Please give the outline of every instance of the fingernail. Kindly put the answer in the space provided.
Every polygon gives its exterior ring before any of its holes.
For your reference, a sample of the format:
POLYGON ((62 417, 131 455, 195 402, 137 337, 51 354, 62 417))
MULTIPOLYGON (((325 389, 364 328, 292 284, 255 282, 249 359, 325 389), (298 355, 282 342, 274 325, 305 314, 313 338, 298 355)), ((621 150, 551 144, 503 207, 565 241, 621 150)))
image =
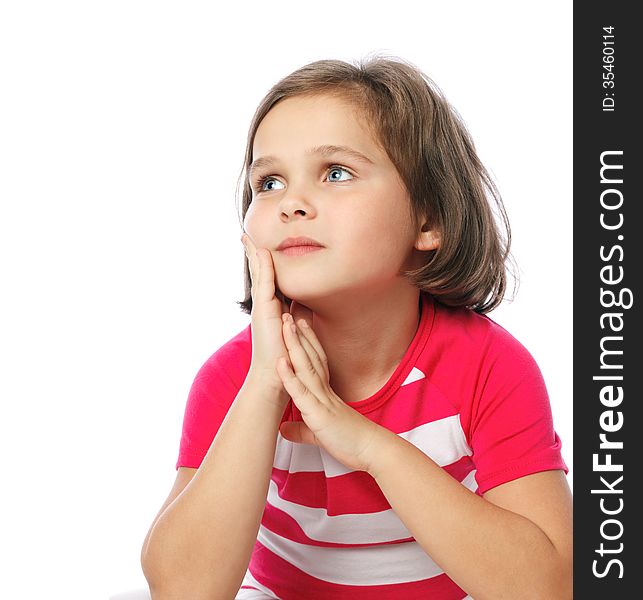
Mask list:
POLYGON ((299 322, 300 327, 304 328, 308 328, 308 323, 304 320, 306 319, 301 319, 299 322))

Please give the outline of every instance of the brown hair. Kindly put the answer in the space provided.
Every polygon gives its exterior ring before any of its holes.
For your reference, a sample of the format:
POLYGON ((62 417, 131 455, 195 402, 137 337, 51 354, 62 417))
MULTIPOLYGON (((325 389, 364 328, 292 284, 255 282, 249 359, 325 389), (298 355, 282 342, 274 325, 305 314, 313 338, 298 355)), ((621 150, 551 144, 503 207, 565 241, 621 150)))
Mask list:
MULTIPOLYGON (((271 88, 259 105, 250 124, 244 165, 239 180, 243 179, 241 224, 252 200, 252 189, 247 177, 247 170, 253 159, 252 150, 257 128, 270 109, 282 99, 298 96, 330 95, 346 99, 362 111, 374 134, 396 168, 409 193, 411 219, 416 231, 425 223, 438 231, 441 242, 438 249, 425 252, 425 263, 418 269, 402 272, 413 284, 446 305, 467 307, 479 313, 489 312, 501 302, 506 290, 505 262, 510 258, 511 231, 504 207, 495 185, 476 154, 473 142, 460 116, 433 81, 412 64, 397 57, 376 56, 360 60, 354 65, 338 60, 319 60, 306 65, 283 78, 271 88)), ((252 304, 248 259, 244 257, 245 299, 237 304, 250 315, 252 304)))

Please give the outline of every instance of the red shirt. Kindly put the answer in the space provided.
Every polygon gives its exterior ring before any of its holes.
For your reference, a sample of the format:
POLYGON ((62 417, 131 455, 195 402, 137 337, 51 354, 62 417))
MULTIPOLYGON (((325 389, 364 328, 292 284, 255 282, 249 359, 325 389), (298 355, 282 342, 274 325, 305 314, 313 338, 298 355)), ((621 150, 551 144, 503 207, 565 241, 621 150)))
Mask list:
MULTIPOLYGON (((400 363, 385 385, 370 397, 348 405, 412 443, 466 487, 479 495, 495 486, 532 473, 554 469, 569 471, 561 455, 561 441, 554 430, 547 390, 540 371, 532 356, 514 337, 488 317, 463 308, 449 308, 422 292, 419 328, 400 363)), ((462 599, 467 595, 425 553, 388 504, 374 479, 367 472, 350 470, 318 446, 290 443, 279 434, 267 499, 252 557, 242 587, 255 588, 281 600, 320 599, 462 599)), ((251 356, 251 325, 216 350, 200 369, 188 395, 177 467, 199 467, 248 372, 251 356)), ((292 401, 284 413, 283 420, 303 420, 292 401)))

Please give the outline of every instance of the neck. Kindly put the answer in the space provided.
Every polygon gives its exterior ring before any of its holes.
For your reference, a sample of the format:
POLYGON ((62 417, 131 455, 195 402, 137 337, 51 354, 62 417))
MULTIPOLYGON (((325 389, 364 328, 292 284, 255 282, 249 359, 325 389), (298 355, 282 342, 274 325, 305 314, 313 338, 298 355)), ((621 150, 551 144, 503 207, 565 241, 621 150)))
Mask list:
POLYGON ((349 297, 342 295, 339 301, 335 298, 321 300, 307 304, 313 312, 313 328, 328 358, 331 388, 346 402, 353 402, 365 399, 379 390, 388 380, 399 364, 415 335, 419 324, 419 309, 420 291, 410 284, 399 288, 371 293, 367 296, 354 294, 349 297))

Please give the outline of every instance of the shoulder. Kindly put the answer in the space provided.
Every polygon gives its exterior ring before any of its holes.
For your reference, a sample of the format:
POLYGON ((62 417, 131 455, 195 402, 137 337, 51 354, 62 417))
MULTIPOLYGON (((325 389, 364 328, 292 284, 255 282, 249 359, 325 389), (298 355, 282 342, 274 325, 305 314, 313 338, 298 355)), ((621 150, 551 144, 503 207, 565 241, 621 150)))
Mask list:
POLYGON ((229 378, 236 387, 241 387, 248 371, 250 364, 252 351, 251 326, 249 325, 222 344, 203 364, 197 374, 196 379, 206 381, 223 377, 229 378))
POLYGON ((540 369, 532 355, 523 344, 503 327, 489 317, 464 308, 449 307, 436 302, 434 326, 429 338, 426 365, 432 381, 449 400, 460 415, 466 427, 475 423, 477 418, 499 403, 507 403, 510 397, 514 402, 522 395, 524 402, 519 402, 519 407, 534 406, 545 411, 548 400, 547 390, 540 369))
POLYGON ((198 468, 245 379, 250 364, 251 352, 250 325, 221 345, 202 365, 198 371, 190 388, 185 408, 179 455, 176 467, 185 467, 198 468))
POLYGON ((551 420, 548 393, 540 368, 529 350, 512 334, 488 316, 467 309, 440 307, 444 335, 448 335, 452 347, 450 365, 451 378, 459 381, 456 385, 460 395, 457 403, 462 420, 470 434, 483 425, 487 431, 505 425, 511 429, 520 419, 547 422, 551 420))
POLYGON ((448 346, 456 356, 467 359, 485 363, 498 368, 504 365, 514 370, 532 369, 536 362, 525 346, 508 331, 489 316, 477 313, 469 309, 458 307, 451 307, 435 302, 435 342, 448 346))

